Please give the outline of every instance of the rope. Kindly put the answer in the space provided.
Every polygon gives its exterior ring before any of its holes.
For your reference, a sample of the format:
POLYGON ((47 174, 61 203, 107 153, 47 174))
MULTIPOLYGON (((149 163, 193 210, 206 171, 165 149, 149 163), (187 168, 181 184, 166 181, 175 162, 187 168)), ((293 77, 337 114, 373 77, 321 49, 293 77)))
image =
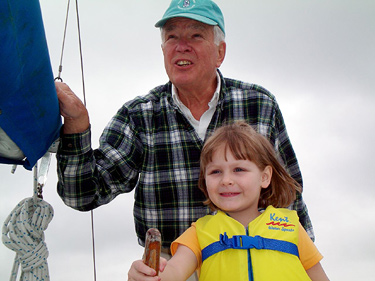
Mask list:
POLYGON ((4 245, 10 249, 16 252, 15 258, 10 278, 10 281, 15 281, 17 277, 20 265, 21 267, 21 275, 20 280, 37 281, 43 280, 49 281, 49 274, 47 260, 49 254, 46 243, 44 241, 44 233, 53 217, 54 213, 52 206, 41 198, 41 186, 38 187, 37 172, 37 163, 34 167, 34 193, 33 197, 27 198, 20 201, 7 218, 2 228, 2 240, 4 245))

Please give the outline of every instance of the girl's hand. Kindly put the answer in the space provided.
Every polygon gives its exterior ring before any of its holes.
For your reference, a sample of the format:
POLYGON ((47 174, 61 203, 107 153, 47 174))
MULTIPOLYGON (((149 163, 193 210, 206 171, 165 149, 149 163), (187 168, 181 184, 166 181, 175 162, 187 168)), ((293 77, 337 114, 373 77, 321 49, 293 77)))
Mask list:
MULTIPOLYGON (((159 281, 162 279, 158 276, 156 276, 156 271, 150 267, 145 264, 142 260, 138 260, 133 262, 130 269, 128 273, 128 281, 159 281)), ((159 268, 160 272, 163 272, 167 264, 167 260, 163 258, 160 258, 160 264, 159 268)))

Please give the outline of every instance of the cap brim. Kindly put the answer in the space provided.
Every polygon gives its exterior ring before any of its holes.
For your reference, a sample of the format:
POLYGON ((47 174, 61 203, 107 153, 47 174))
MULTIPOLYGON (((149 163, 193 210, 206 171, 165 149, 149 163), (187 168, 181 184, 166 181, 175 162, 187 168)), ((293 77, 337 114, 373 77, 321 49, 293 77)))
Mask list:
POLYGON ((163 27, 168 20, 173 18, 180 17, 192 19, 209 25, 218 25, 217 22, 214 21, 210 19, 209 18, 194 14, 183 13, 181 14, 176 14, 172 16, 166 17, 158 21, 155 25, 155 27, 163 27))

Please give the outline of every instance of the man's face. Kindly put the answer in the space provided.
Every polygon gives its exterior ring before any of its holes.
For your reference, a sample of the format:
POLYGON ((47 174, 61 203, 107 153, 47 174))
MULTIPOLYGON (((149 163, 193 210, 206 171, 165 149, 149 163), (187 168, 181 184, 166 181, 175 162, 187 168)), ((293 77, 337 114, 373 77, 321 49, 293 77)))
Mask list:
POLYGON ((216 70, 221 64, 225 55, 225 44, 223 41, 218 47, 214 42, 214 34, 213 27, 191 19, 183 18, 175 18, 168 21, 163 28, 162 48, 164 57, 165 68, 171 82, 178 88, 191 89, 191 90, 198 89, 206 83, 211 83, 216 76, 216 70))

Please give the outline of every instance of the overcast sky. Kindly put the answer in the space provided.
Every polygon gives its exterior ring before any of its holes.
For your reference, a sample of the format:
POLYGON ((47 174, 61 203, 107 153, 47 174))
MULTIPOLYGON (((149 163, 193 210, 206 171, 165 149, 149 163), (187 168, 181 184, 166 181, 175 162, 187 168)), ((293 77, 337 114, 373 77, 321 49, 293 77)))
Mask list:
MULTIPOLYGON (((324 256, 322 264, 330 280, 373 280, 373 269, 375 265, 375 175, 374 169, 375 117, 375 2, 371 0, 319 0, 315 1, 295 0, 216 0, 224 13, 227 36, 227 54, 221 69, 224 76, 262 85, 276 96, 282 111, 290 137, 299 161, 304 179, 304 195, 315 230, 317 246, 324 256)), ((160 45, 160 32, 153 26, 162 16, 170 0, 142 0, 138 1, 118 0, 80 0, 79 5, 87 105, 93 130, 93 146, 97 147, 100 134, 109 120, 123 103, 139 95, 145 95, 151 88, 167 82, 160 45)), ((51 280, 88 281, 93 279, 90 212, 81 213, 64 205, 56 191, 56 161, 53 157, 43 198, 53 206, 56 214, 45 233, 49 254, 48 262, 51 280)), ((94 210, 97 280, 127 280, 127 272, 133 260, 141 258, 143 250, 137 243, 132 215, 133 193, 120 195, 109 204, 94 210)), ((9 165, 0 165, 0 187, 2 192, 0 207, 0 221, 3 222, 19 201, 33 194, 33 174, 20 166, 12 176, 9 165)), ((67 0, 41 0, 41 5, 53 72, 57 77, 66 11, 67 0)), ((72 0, 65 47, 62 78, 82 99, 82 87, 75 15, 75 4, 72 0)), ((0 245, 0 280, 8 280, 15 254, 5 246, 0 245)))

